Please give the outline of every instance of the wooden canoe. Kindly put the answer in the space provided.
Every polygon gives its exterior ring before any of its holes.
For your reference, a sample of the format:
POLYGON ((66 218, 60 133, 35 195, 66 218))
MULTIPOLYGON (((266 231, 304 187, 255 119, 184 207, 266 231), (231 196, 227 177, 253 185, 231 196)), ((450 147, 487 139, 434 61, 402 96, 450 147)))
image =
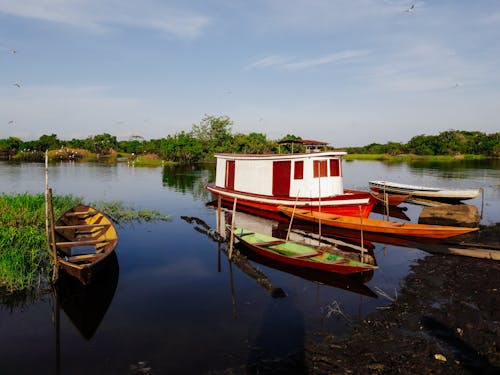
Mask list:
POLYGON ((420 237, 441 239, 455 236, 479 230, 479 228, 459 227, 422 224, 417 224, 397 222, 363 218, 363 219, 348 216, 344 216, 312 211, 303 209, 292 209, 284 206, 280 206, 280 211, 286 215, 293 218, 316 223, 320 222, 323 225, 353 230, 388 234, 400 236, 420 237))
POLYGON ((64 271, 80 280, 84 284, 89 284, 96 269, 101 262, 114 251, 118 241, 118 236, 113 223, 105 214, 91 207, 83 205, 78 205, 65 212, 56 222, 54 226, 55 243, 58 264, 64 271))
POLYGON ((412 196, 412 198, 419 198, 440 200, 449 201, 458 201, 476 198, 480 193, 481 189, 452 189, 432 187, 413 185, 404 184, 386 181, 369 181, 369 186, 371 190, 381 192, 400 194, 408 194, 412 196))
POLYGON ((382 191, 377 191, 373 190, 372 192, 371 190, 371 195, 375 197, 377 199, 377 203, 383 204, 384 205, 387 199, 387 201, 390 206, 397 206, 402 203, 408 200, 411 196, 410 194, 405 194, 385 193, 382 191))
POLYGON ((257 233, 241 228, 234 228, 233 233, 242 245, 251 250, 263 256, 285 264, 319 270, 342 274, 350 274, 374 270, 378 267, 353 260, 328 252, 320 250, 310 246, 290 241, 283 240, 263 234, 257 233))

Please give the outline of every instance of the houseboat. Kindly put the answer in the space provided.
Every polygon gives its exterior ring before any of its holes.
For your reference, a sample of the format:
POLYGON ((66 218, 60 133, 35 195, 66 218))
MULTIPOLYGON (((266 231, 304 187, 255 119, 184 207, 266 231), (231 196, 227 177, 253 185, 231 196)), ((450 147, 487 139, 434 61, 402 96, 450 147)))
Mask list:
POLYGON ((368 192, 344 190, 342 172, 342 158, 346 151, 324 151, 289 154, 267 154, 263 155, 249 154, 216 154, 216 176, 215 183, 205 186, 210 192, 228 202, 233 202, 237 198, 237 205, 249 207, 269 212, 279 212, 278 205, 295 207, 343 215, 368 217, 373 207, 374 200, 368 192))

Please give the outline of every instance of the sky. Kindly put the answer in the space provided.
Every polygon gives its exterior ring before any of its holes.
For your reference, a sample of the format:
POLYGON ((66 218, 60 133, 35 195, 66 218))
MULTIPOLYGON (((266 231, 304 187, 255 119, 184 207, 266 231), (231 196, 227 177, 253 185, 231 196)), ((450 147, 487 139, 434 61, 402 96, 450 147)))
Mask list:
POLYGON ((405 142, 420 134, 434 135, 452 129, 492 133, 500 131, 500 1, 496 0, 251 0, 0 0, 0 138, 18 137, 25 141, 38 139, 43 134, 55 134, 62 140, 108 133, 123 141, 137 135, 146 139, 159 138, 190 130, 207 115, 228 116, 233 122, 233 133, 263 132, 271 141, 290 135, 328 142, 335 147, 360 146, 372 143, 405 142))

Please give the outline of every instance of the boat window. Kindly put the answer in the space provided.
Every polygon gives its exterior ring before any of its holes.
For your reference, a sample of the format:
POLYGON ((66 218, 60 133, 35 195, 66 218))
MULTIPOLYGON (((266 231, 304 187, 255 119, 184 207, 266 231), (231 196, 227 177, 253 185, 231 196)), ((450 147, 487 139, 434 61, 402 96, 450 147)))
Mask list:
POLYGON ((330 176, 340 176, 340 160, 338 159, 330 159, 330 176))
POLYGON ((295 161, 294 164, 294 179, 299 180, 299 179, 303 179, 303 166, 304 162, 302 161, 295 161))
POLYGON ((314 172, 314 176, 315 178, 320 177, 326 177, 327 175, 327 161, 325 160, 314 160, 313 164, 314 172))

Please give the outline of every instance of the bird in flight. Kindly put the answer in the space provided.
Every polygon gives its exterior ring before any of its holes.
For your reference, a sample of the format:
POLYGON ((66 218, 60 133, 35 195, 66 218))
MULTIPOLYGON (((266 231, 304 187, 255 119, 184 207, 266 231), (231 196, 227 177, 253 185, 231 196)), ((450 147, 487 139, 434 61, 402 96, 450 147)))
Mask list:
POLYGON ((413 5, 412 3, 408 9, 406 9, 406 12, 410 12, 413 11, 414 7, 414 3, 413 5))
POLYGON ((13 85, 19 88, 21 88, 21 85, 18 83, 16 83, 13 85))
POLYGON ((8 123, 9 125, 14 124, 14 120, 10 120, 8 123))

